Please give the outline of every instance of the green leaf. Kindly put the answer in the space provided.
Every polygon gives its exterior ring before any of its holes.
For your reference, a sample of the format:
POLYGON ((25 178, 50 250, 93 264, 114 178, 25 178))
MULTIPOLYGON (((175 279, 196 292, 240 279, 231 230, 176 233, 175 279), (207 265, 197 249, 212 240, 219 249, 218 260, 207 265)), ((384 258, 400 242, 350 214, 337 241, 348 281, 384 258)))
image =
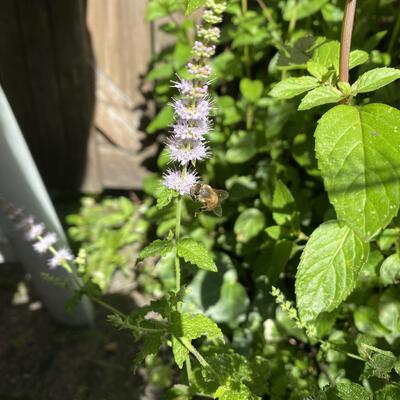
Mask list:
POLYGON ((378 313, 374 308, 365 306, 361 306, 356 309, 354 313, 354 319, 355 325, 359 331, 360 331, 374 337, 382 337, 391 333, 381 324, 378 319, 378 313))
POLYGON ((185 0, 185 15, 187 16, 191 14, 196 10, 201 7, 205 5, 206 1, 207 0, 185 0))
POLYGON ((351 51, 349 59, 349 69, 351 69, 368 61, 369 56, 367 52, 360 50, 353 50, 355 51, 351 51))
POLYGON ((398 228, 387 228, 380 234, 377 240, 377 243, 381 251, 386 251, 390 249, 395 243, 396 241, 400 236, 400 229, 398 228))
POLYGON ((384 387, 376 392, 375 393, 376 400, 396 400, 400 399, 400 385, 398 384, 386 384, 384 387))
POLYGON ((215 322, 214 322, 209 318, 202 314, 181 313, 176 311, 171 313, 171 324, 170 326, 172 335, 177 338, 185 338, 189 340, 193 340, 201 337, 206 335, 208 339, 218 339, 223 341, 223 336, 222 332, 215 322))
POLYGON ((385 291, 381 296, 379 300, 378 309, 378 317, 381 324, 386 328, 390 330, 393 334, 398 335, 400 334, 400 289, 392 286, 385 290, 385 291))
POLYGON ((280 99, 288 99, 292 98, 312 89, 316 88, 319 84, 318 80, 314 77, 304 76, 305 77, 292 78, 288 78, 281 81, 277 83, 269 93, 270 96, 280 99))
POLYGON ((358 384, 350 382, 346 383, 342 382, 336 383, 336 393, 338 397, 342 400, 372 400, 374 395, 370 392, 362 386, 358 384))
POLYGON ((161 336, 160 334, 148 334, 143 337, 143 343, 139 352, 135 357, 133 363, 133 369, 135 373, 136 370, 148 355, 155 354, 159 351, 162 343, 161 336))
POLYGON ((183 366, 187 356, 189 355, 189 352, 187 348, 174 336, 172 338, 172 348, 174 359, 177 365, 181 370, 183 366))
POLYGON ((178 256, 183 258, 187 262, 197 265, 199 268, 210 271, 216 272, 217 268, 214 261, 212 256, 202 243, 196 241, 190 238, 186 238, 179 241, 177 246, 177 250, 178 256))
POLYGON ((143 259, 148 257, 157 256, 166 256, 166 254, 170 252, 173 248, 172 243, 168 240, 163 240, 157 239, 151 243, 142 250, 139 255, 139 258, 143 259))
POLYGON ((272 206, 272 214, 273 218, 278 225, 286 225, 291 223, 299 215, 296 211, 296 206, 295 201, 290 191, 284 183, 280 180, 278 180, 275 187, 273 195, 272 206))
POLYGON ((300 316, 303 321, 315 319, 321 312, 330 312, 340 305, 354 289, 359 271, 367 258, 369 249, 368 244, 362 242, 348 226, 341 227, 337 221, 328 221, 319 226, 312 234, 303 251, 296 275, 296 298, 300 316))
POLYGON ((400 281, 400 259, 399 254, 395 253, 386 258, 382 264, 380 270, 380 278, 383 285, 387 285, 398 284, 400 281))
POLYGON ((302 111, 310 109, 314 107, 330 103, 336 103, 340 101, 343 97, 342 93, 337 89, 331 86, 319 86, 306 94, 303 98, 298 108, 298 110, 302 111))
POLYGON ((251 159, 257 153, 258 149, 256 143, 256 136, 253 132, 241 131, 233 132, 229 139, 228 145, 229 147, 227 151, 225 156, 226 160, 230 163, 242 163, 247 161, 251 159))
POLYGON ((235 222, 234 231, 236 235, 236 239, 240 242, 245 243, 256 236, 264 229, 265 225, 265 217, 263 213, 259 210, 255 208, 251 208, 242 212, 238 217, 235 222))
POLYGON ((171 202, 173 198, 178 196, 179 194, 175 191, 164 186, 161 186, 158 191, 157 190, 155 194, 157 198, 157 203, 156 205, 157 209, 161 209, 167 206, 171 202))
POLYGON ((373 346, 366 343, 361 343, 361 350, 364 357, 368 360, 365 366, 365 369, 363 375, 364 377, 368 378, 372 376, 382 379, 389 379, 391 371, 396 367, 397 359, 395 355, 392 352, 383 350, 373 346))
POLYGON ((362 93, 374 91, 389 84, 394 81, 400 78, 400 70, 393 68, 383 67, 381 68, 376 68, 366 72, 359 77, 352 87, 357 93, 362 93))
POLYGON ((168 390, 168 391, 166 395, 166 400, 190 400, 192 399, 194 394, 191 389, 187 386, 181 384, 177 384, 168 390))
POLYGON ((252 80, 248 78, 242 78, 240 82, 240 91, 242 95, 245 99, 251 103, 255 103, 261 96, 263 92, 264 88, 263 82, 259 80, 252 80))
POLYGON ((146 132, 150 134, 154 133, 159 130, 164 129, 171 125, 173 121, 174 117, 174 115, 173 108, 169 105, 165 105, 160 111, 152 120, 146 129, 146 132))
POLYGON ((294 16, 298 20, 305 18, 315 13, 321 9, 329 0, 288 0, 286 4, 283 17, 286 21, 290 21, 294 16))
POLYGON ((318 63, 311 60, 307 62, 307 70, 309 73, 320 81, 322 81, 329 71, 328 68, 323 65, 318 63))
POLYGON ((330 110, 320 119, 315 133, 316 145, 316 152, 318 163, 330 201, 333 205, 339 220, 346 222, 363 240, 368 241, 387 225, 398 212, 400 199, 400 111, 384 104, 370 104, 362 107, 339 105, 330 110))
POLYGON ((340 43, 337 41, 329 41, 322 44, 321 46, 317 47, 313 54, 312 59, 315 62, 324 66, 329 69, 334 68, 338 73, 339 65, 340 43))

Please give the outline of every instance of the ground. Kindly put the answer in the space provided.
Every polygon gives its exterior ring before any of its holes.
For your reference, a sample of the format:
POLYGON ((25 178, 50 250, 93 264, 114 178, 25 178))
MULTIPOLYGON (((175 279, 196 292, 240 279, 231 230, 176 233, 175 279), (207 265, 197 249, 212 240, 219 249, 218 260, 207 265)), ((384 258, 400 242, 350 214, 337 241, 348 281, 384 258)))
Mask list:
MULTIPOLYGON (((117 331, 105 321, 106 313, 101 310, 96 310, 96 322, 93 328, 73 328, 64 326, 54 322, 44 308, 40 308, 39 299, 30 285, 29 280, 18 265, 0 264, 0 400, 128 400, 157 400, 156 390, 145 383, 144 373, 132 374, 131 363, 137 348, 127 331, 117 331), (28 289, 27 296, 21 291, 21 287, 28 289)), ((131 307, 125 303, 133 300, 114 295, 108 301, 122 307, 131 307)))

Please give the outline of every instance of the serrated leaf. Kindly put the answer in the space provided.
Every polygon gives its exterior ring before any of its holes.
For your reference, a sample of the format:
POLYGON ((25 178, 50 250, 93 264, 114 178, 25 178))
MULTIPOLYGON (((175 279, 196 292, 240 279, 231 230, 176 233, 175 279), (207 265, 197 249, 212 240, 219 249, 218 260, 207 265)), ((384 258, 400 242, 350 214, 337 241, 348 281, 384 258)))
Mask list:
POLYGON ((160 334, 148 334, 143 337, 143 343, 140 351, 136 355, 133 362, 133 367, 134 373, 136 370, 148 355, 156 354, 161 346, 162 342, 160 334))
POLYGON ((273 218, 278 225, 285 225, 291 222, 295 219, 296 215, 296 208, 295 201, 290 191, 284 183, 280 180, 278 180, 274 189, 272 204, 272 214, 273 218))
POLYGON ((352 87, 357 93, 361 93, 370 92, 378 89, 387 85, 396 80, 400 78, 400 70, 393 68, 384 67, 380 68, 376 68, 366 72, 359 77, 352 87))
POLYGON ((366 389, 362 386, 358 384, 350 382, 346 383, 342 382, 336 383, 336 393, 338 397, 342 400, 372 400, 373 396, 371 392, 366 389))
POLYGON ((173 247, 171 242, 168 240, 163 240, 157 239, 151 243, 142 250, 139 255, 139 258, 143 259, 148 257, 157 256, 164 256, 169 252, 171 251, 173 247))
POLYGON ((367 361, 363 375, 367 378, 374 376, 378 378, 385 379, 389 379, 391 371, 396 365, 397 359, 392 352, 383 350, 371 345, 365 343, 361 345, 364 355, 367 359, 367 361))
POLYGON ((174 336, 172 338, 172 348, 174 359, 177 365, 181 370, 183 366, 187 356, 189 355, 189 352, 187 348, 174 336))
POLYGON ((163 186, 156 192, 157 202, 156 206, 159 210, 167 206, 171 202, 173 198, 177 197, 179 194, 175 191, 164 186, 163 186))
POLYGON ((205 5, 206 1, 207 0, 185 0, 185 15, 187 16, 191 14, 196 10, 201 7, 205 5))
POLYGON ((214 261, 212 256, 209 251, 205 248, 203 244, 194 240, 190 238, 186 238, 179 241, 177 246, 177 250, 178 256, 183 258, 187 262, 194 264, 198 267, 202 269, 215 272, 217 268, 214 261))
POLYGON ((299 104, 298 110, 302 111, 310 109, 314 107, 330 103, 337 103, 343 98, 343 94, 337 89, 331 86, 319 86, 306 94, 301 101, 300 106, 299 104))
POLYGON ((400 385, 398 384, 386 384, 384 387, 376 392, 375 393, 376 400, 396 400, 400 399, 400 385))
POLYGON ((240 91, 244 98, 248 101, 252 103, 254 103, 260 98, 262 94, 264 89, 264 85, 262 81, 258 80, 252 80, 248 78, 242 78, 240 82, 240 91))
POLYGON ((288 99, 292 98, 312 89, 316 88, 319 84, 318 80, 313 77, 306 76, 304 77, 292 78, 288 78, 281 81, 277 83, 269 93, 270 96, 280 99, 288 99))
POLYGON ((330 201, 333 205, 339 220, 346 222, 363 240, 367 241, 371 239, 382 229, 386 227, 398 211, 400 200, 400 111, 384 104, 371 104, 360 107, 345 105, 339 105, 325 113, 319 121, 315 134, 318 164, 330 201))
POLYGON ((374 308, 365 306, 360 306, 355 310, 354 315, 354 319, 355 325, 359 331, 360 331, 374 337, 382 337, 386 335, 390 334, 390 331, 383 326, 379 321, 377 312, 374 308))
POLYGON ((235 222, 234 227, 234 231, 236 235, 236 239, 240 242, 246 243, 251 239, 255 237, 264 229, 265 225, 265 217, 263 213, 259 210, 255 208, 249 208, 242 212, 238 217, 235 222))
POLYGON ((319 226, 312 234, 303 251, 296 275, 296 298, 300 316, 303 321, 315 319, 320 313, 332 311, 341 304, 354 289, 359 271, 367 258, 369 249, 368 244, 362 242, 352 230, 346 226, 341 227, 337 221, 328 221, 319 226))
POLYGON ((329 69, 333 67, 337 72, 339 65, 340 43, 337 41, 329 41, 324 43, 317 47, 313 54, 312 59, 313 61, 322 65, 329 69))
POLYGON ((171 332, 174 337, 179 338, 185 338, 189 340, 193 340, 205 335, 209 339, 218 339, 223 340, 223 336, 222 332, 215 322, 214 322, 209 318, 202 314, 181 313, 176 311, 171 313, 171 332))

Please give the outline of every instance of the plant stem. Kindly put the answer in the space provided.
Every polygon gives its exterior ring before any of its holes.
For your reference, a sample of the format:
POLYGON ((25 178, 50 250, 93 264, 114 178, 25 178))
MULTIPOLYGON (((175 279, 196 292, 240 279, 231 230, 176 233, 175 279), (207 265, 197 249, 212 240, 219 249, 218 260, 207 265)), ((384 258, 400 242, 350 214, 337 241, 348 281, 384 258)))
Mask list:
POLYGON ((192 372, 190 356, 188 355, 186 358, 185 362, 187 375, 188 382, 189 386, 191 385, 192 377, 192 372))
POLYGON ((248 104, 246 108, 246 130, 250 130, 252 128, 253 122, 253 115, 254 111, 253 110, 253 106, 252 104, 248 104))
POLYGON ((196 359, 203 368, 207 368, 212 372, 216 379, 217 381, 219 376, 219 375, 204 358, 198 351, 191 343, 187 338, 183 337, 182 337, 178 339, 186 348, 196 359))
POLYGON ((354 21, 356 6, 356 0, 346 0, 342 25, 341 39, 340 50, 340 57, 339 80, 342 82, 349 83, 349 61, 354 21))
POLYGON ((103 301, 96 297, 88 295, 89 298, 93 301, 98 304, 102 307, 116 314, 125 319, 129 318, 128 317, 128 316, 120 311, 109 304, 103 301))
POLYGON ((180 260, 178 255, 178 251, 177 247, 179 242, 180 234, 181 222, 182 204, 182 200, 183 202, 182 196, 179 196, 176 203, 176 215, 175 238, 175 247, 176 245, 175 252, 175 277, 176 283, 175 281, 176 292, 180 291, 181 277, 180 260))
POLYGON ((400 12, 398 12, 396 22, 390 39, 387 52, 392 56, 394 46, 395 46, 397 38, 400 31, 400 12))

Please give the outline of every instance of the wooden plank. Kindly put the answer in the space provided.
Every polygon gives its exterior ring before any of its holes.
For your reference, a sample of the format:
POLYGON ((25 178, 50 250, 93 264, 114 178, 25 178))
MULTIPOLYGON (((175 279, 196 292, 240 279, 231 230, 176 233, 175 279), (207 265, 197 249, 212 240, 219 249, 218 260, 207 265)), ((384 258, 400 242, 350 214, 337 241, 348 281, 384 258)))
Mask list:
POLYGON ((57 188, 64 182, 68 187, 70 182, 66 159, 66 143, 60 105, 60 99, 55 68, 55 60, 47 4, 47 0, 15 0, 18 7, 23 36, 24 46, 32 91, 34 110, 37 120, 37 128, 35 135, 41 149, 41 156, 38 162, 39 168, 47 184, 53 188, 57 188))
POLYGON ((30 79, 27 68, 27 62, 24 51, 24 46, 17 5, 15 0, 3 0, 1 4, 0 23, 0 82, 16 117, 22 131, 31 149, 33 155, 36 160, 40 157, 40 144, 34 137, 37 126, 36 118, 33 109, 30 79))
POLYGON ((55 1, 49 0, 49 9, 52 26, 52 36, 54 43, 55 66, 59 90, 61 110, 62 114, 69 174, 71 188, 82 188, 83 183, 86 188, 98 191, 101 187, 100 174, 95 171, 96 160, 90 160, 90 157, 96 157, 93 146, 96 140, 89 135, 94 132, 91 128, 94 114, 95 94, 95 75, 92 67, 93 57, 90 40, 85 27, 85 3, 80 0, 59 0, 55 1), (89 150, 89 142, 93 144, 89 150))
POLYGON ((140 142, 144 135, 143 133, 138 131, 141 114, 141 111, 134 111, 134 104, 114 83, 98 70, 97 71, 96 98, 97 100, 95 118, 95 125, 110 141, 119 147, 133 153, 138 151, 141 147, 140 142))
POLYGON ((150 157, 154 157, 157 151, 157 145, 155 144, 148 146, 139 153, 137 154, 131 154, 115 146, 106 140, 106 139, 99 131, 98 136, 99 156, 101 160, 101 170, 104 188, 127 189, 141 190, 142 188, 144 178, 149 172, 143 165, 143 161, 150 157))
POLYGON ((88 0, 88 26, 92 35, 96 61, 102 72, 109 78, 136 104, 144 101, 140 91, 142 80, 141 76, 146 72, 151 58, 151 26, 145 19, 147 1, 127 0, 88 0))

